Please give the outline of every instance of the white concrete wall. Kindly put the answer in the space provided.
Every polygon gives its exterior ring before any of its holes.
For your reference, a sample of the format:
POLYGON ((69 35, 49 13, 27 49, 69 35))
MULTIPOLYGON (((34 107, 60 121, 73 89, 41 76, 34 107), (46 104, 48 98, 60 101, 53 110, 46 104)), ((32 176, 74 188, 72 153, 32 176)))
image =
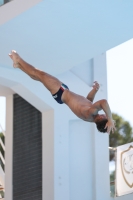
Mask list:
POLYGON ((94 163, 93 158, 94 160, 93 141, 93 125, 89 123, 87 123, 81 120, 71 120, 69 124, 69 154, 70 160, 69 158, 70 166, 70 200, 79 200, 84 199, 82 200, 94 199, 94 171, 94 163))
MULTIPOLYGON (((12 1, 7 3, 3 5, 0 9, 0 25, 4 24, 5 23, 13 18, 14 18, 18 15, 19 15, 33 6, 34 6, 41 1, 43 0, 27 0, 29 1, 25 0, 14 0, 12 1)), ((0 0, 0 5, 4 3, 4 0, 0 0)))

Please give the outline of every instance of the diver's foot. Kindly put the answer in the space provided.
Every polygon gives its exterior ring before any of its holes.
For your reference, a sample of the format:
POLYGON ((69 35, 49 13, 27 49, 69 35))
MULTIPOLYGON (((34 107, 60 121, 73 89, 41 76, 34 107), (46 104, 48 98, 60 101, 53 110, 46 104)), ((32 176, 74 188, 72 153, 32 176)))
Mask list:
POLYGON ((15 50, 12 50, 10 54, 9 55, 10 57, 13 61, 13 67, 15 68, 19 68, 20 65, 19 62, 20 57, 15 50))

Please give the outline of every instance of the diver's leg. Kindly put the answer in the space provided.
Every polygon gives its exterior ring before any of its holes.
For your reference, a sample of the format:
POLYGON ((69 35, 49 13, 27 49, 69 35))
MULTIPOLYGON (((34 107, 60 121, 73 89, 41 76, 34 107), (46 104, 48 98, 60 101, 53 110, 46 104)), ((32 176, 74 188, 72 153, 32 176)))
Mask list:
POLYGON ((34 67, 23 60, 16 52, 17 51, 11 51, 11 53, 9 55, 13 61, 14 62, 13 65, 15 68, 19 68, 27 74, 32 78, 39 81, 43 83, 46 88, 53 94, 55 94, 59 89, 62 83, 61 81, 60 81, 56 78, 34 67))

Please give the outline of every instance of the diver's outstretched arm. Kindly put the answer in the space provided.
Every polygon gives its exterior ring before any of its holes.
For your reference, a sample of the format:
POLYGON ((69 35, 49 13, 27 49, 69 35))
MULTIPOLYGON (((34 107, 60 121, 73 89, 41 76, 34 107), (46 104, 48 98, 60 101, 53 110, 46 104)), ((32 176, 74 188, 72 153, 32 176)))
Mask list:
POLYGON ((93 89, 91 90, 87 96, 87 99, 91 101, 92 103, 94 99, 96 94, 99 89, 100 86, 98 82, 96 80, 93 85, 93 89))

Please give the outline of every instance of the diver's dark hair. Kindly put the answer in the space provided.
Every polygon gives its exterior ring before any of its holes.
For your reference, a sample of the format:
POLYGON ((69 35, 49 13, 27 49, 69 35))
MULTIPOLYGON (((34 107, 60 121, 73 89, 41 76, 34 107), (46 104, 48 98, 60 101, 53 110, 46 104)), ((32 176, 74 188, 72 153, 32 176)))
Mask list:
POLYGON ((108 121, 107 119, 103 119, 102 121, 96 123, 97 128, 99 132, 103 132, 103 133, 107 132, 107 127, 105 130, 105 126, 108 121))

